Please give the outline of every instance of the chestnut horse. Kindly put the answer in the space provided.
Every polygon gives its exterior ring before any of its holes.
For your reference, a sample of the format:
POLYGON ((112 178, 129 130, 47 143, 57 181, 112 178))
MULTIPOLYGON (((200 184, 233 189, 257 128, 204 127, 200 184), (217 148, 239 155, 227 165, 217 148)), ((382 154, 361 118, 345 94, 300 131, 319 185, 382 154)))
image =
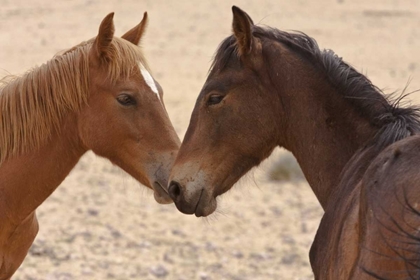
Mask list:
POLYGON ((418 243, 409 241, 419 237, 420 215, 415 215, 420 210, 420 136, 419 110, 413 107, 400 107, 398 102, 391 103, 365 76, 359 73, 330 50, 320 50, 315 40, 302 33, 289 33, 272 28, 255 26, 249 15, 233 6, 233 34, 224 40, 217 51, 207 79, 197 99, 185 137, 170 175, 169 193, 181 213, 208 216, 218 207, 216 197, 229 190, 243 175, 270 155, 275 147, 280 146, 292 152, 297 159, 309 183, 325 212, 310 253, 311 263, 316 279, 367 279, 373 276, 391 279, 404 279, 419 272, 418 243))
POLYGON ((89 150, 119 166, 142 184, 154 190, 155 199, 162 204, 172 202, 165 190, 170 169, 177 153, 180 143, 163 104, 163 93, 158 83, 152 78, 145 60, 138 45, 144 32, 147 22, 146 12, 142 21, 120 38, 114 37, 113 12, 101 22, 97 37, 74 47, 44 64, 6 83, 0 90, 0 279, 10 279, 25 257, 38 231, 38 225, 35 213, 36 208, 49 196, 66 177, 84 153, 89 150))

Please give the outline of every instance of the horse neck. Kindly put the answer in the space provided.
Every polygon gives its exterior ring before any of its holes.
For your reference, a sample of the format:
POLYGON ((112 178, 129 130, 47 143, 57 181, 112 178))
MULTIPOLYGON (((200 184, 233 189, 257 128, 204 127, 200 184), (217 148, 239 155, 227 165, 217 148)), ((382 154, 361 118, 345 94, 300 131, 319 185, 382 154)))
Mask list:
POLYGON ((0 223, 8 221, 11 224, 17 225, 32 213, 58 186, 62 182, 72 169, 86 150, 79 142, 77 135, 77 127, 76 122, 68 118, 63 121, 63 125, 59 132, 55 133, 47 142, 38 149, 21 155, 15 156, 5 160, 0 166, 0 223))
POLYGON ((302 75, 302 68, 299 73, 286 73, 291 77, 299 77, 299 79, 289 84, 290 88, 276 88, 292 93, 287 95, 280 93, 284 111, 287 120, 285 137, 280 144, 292 152, 296 158, 307 180, 318 199, 324 209, 326 208, 332 193, 336 190, 343 169, 358 149, 362 148, 378 129, 373 127, 368 120, 362 118, 348 101, 322 77, 312 71, 307 71, 307 75, 302 75))

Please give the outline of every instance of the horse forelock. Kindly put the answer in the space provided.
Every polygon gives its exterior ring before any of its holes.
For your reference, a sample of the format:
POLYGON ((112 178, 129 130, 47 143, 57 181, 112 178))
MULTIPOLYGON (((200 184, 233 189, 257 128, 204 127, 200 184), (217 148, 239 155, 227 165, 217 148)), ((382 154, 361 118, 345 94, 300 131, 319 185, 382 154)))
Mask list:
POLYGON ((220 71, 224 70, 227 66, 227 65, 232 59, 236 60, 240 59, 236 41, 235 37, 232 35, 223 40, 220 44, 214 56, 212 63, 210 67, 209 72, 216 71, 220 71))
MULTIPOLYGON (((0 80, 0 164, 7 158, 13 155, 20 154, 37 148, 50 138, 54 132, 58 132, 63 118, 69 111, 78 112, 86 104, 89 97, 89 85, 90 81, 89 64, 89 53, 92 46, 93 40, 89 40, 56 55, 52 59, 38 67, 33 68, 21 76, 6 76, 0 80)), ((121 79, 127 79, 138 67, 139 62, 147 68, 147 64, 141 52, 140 48, 122 39, 114 37, 111 46, 111 51, 106 64, 107 78, 112 84, 121 79)))

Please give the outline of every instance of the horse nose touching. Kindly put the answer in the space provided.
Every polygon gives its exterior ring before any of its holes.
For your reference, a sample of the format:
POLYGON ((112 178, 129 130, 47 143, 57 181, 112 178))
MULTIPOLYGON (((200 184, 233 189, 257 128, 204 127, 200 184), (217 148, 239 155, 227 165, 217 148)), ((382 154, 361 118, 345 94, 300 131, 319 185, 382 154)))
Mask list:
POLYGON ((196 196, 187 195, 187 192, 185 191, 186 185, 182 186, 181 183, 175 181, 171 181, 171 182, 168 189, 168 193, 174 202, 176 206, 179 211, 185 214, 193 214, 196 212, 198 203, 196 200, 196 196))
POLYGON ((168 189, 168 193, 171 198, 180 212, 190 215, 194 214, 198 217, 208 216, 216 210, 217 206, 217 202, 215 198, 212 193, 212 190, 209 191, 209 186, 206 187, 203 181, 195 181, 183 182, 183 179, 177 180, 179 181, 171 180, 168 189))
POLYGON ((169 196, 173 199, 174 202, 178 201, 179 199, 182 195, 181 190, 181 186, 178 182, 174 181, 171 181, 169 186, 168 191, 169 196))

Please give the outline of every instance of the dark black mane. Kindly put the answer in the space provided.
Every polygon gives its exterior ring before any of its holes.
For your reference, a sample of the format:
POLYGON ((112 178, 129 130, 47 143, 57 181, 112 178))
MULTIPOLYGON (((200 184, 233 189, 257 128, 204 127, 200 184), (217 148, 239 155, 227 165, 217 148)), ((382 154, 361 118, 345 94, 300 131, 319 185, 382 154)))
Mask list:
MULTIPOLYGON (((369 79, 344 61, 331 50, 320 50, 316 41, 307 35, 301 32, 295 32, 291 33, 268 27, 253 26, 253 36, 263 40, 274 40, 281 43, 296 53, 303 59, 307 60, 320 71, 324 73, 330 83, 352 104, 356 107, 361 116, 369 120, 372 125, 376 126, 380 129, 374 142, 381 147, 385 147, 397 141, 414 134, 420 133, 420 111, 418 107, 410 106, 400 106, 405 94, 397 98, 384 95, 382 91, 371 83, 369 79)), ((230 61, 235 60, 239 61, 235 37, 231 35, 222 42, 217 51, 212 65, 210 70, 222 71, 230 61)))

